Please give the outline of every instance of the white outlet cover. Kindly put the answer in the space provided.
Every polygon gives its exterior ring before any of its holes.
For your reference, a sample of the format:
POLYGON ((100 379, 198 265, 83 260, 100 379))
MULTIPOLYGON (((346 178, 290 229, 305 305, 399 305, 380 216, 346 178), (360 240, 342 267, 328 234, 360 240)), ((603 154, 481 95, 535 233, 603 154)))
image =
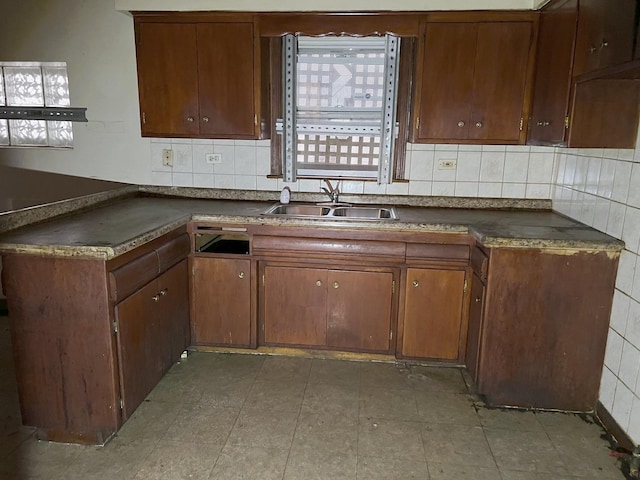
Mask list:
POLYGON ((162 165, 164 166, 173 167, 173 150, 171 149, 163 149, 162 152, 162 165))
POLYGON ((222 162, 222 154, 206 154, 206 163, 209 164, 221 164, 222 162))
POLYGON ((441 159, 440 161, 439 159, 438 169, 441 170, 455 170, 457 167, 457 160, 455 159, 441 159))

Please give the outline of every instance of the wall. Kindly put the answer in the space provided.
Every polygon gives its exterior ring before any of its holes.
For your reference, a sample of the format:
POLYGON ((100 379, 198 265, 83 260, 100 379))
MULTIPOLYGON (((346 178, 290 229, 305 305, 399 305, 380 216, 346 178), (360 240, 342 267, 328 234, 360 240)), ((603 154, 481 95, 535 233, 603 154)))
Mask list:
MULTIPOLYGON (((281 184, 264 176, 268 173, 268 142, 173 141, 176 160, 173 170, 158 165, 158 149, 165 148, 171 140, 151 140, 140 137, 133 24, 131 16, 115 10, 113 3, 105 0, 23 0, 19 2, 0 1, 7 5, 2 9, 4 22, 0 32, 0 59, 4 61, 67 61, 72 105, 87 107, 88 123, 74 123, 74 149, 0 148, 0 165, 138 184, 189 185, 208 187, 277 190, 281 184), (223 165, 203 165, 203 153, 213 147, 224 155, 223 165)), ((448 195, 550 198, 551 162, 550 150, 530 152, 529 147, 492 147, 438 146, 436 150, 429 146, 414 146, 409 158, 411 182, 380 187, 370 182, 347 183, 342 187, 344 191, 430 195, 448 195), (458 172, 435 170, 431 163, 439 158, 458 159, 458 172)), ((467 8, 505 8, 504 0, 477 0, 461 2, 467 8)), ((294 190, 319 191, 319 181, 301 181, 292 186, 294 190)), ((203 0, 209 8, 240 8, 226 1, 203 0)), ((419 9, 449 6, 451 2, 421 1, 419 9)), ((147 1, 143 6, 152 10, 163 2, 147 1)), ((279 2, 261 2, 271 9, 283 7, 279 2)), ((385 0, 387 9, 398 4, 385 0)), ((116 3, 120 6, 128 3, 123 0, 116 3)), ((530 7, 531 0, 522 0, 530 7)))
POLYGON ((617 278, 599 400, 636 444, 640 444, 640 147, 638 143, 635 150, 585 149, 558 149, 556 157, 557 167, 553 192, 553 209, 583 222, 624 241, 626 246, 621 256, 617 278))

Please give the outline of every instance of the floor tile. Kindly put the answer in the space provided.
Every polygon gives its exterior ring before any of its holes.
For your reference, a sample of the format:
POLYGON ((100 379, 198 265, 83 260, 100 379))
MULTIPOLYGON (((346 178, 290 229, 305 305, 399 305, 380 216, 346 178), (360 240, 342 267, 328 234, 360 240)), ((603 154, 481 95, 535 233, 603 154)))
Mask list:
POLYGON ((266 413, 261 411, 253 410, 249 411, 241 411, 231 431, 225 445, 238 446, 279 448, 289 450, 295 430, 298 418, 298 413, 280 412, 270 412, 266 413))
POLYGON ((360 391, 360 404, 359 413, 360 417, 364 417, 383 418, 401 420, 420 420, 413 390, 408 389, 361 386, 360 391))
POLYGON ((377 387, 391 389, 405 389, 412 388, 411 380, 408 377, 410 370, 401 364, 369 362, 361 364, 360 373, 360 384, 364 387, 377 387))
POLYGON ((174 442, 197 443, 222 447, 234 425, 239 413, 238 409, 225 408, 199 404, 185 404, 176 416, 174 421, 162 438, 167 442, 174 442))
MULTIPOLYGON (((502 480, 600 480, 600 477, 580 477, 565 475, 550 474, 546 473, 525 472, 521 471, 501 470, 502 480)), ((622 480, 622 476, 619 478, 622 480)))
POLYGON ((118 437, 131 440, 150 439, 156 441, 165 434, 176 418, 178 413, 183 407, 180 403, 149 401, 144 401, 133 413, 132 415, 125 423, 117 434, 118 437))
POLYGON ((533 431, 544 432, 544 429, 538 420, 538 416, 534 412, 514 409, 509 409, 477 408, 477 413, 483 427, 492 428, 500 428, 524 431, 533 431))
POLYGON ((221 453, 210 476, 210 480, 282 480, 289 452, 288 448, 277 448, 265 446, 236 446, 227 444, 221 453))
POLYGON ((315 359, 312 362, 309 378, 309 384, 345 384, 358 386, 360 382, 360 375, 362 362, 337 360, 315 359))
POLYGON ((358 384, 341 383, 327 384, 309 383, 306 388, 301 409, 302 413, 314 413, 333 414, 347 416, 357 419, 359 412, 359 401, 360 397, 358 384))
POLYGON ((470 395, 462 394, 454 394, 446 392, 426 392, 416 391, 415 396, 419 415, 422 421, 429 423, 439 423, 465 425, 480 425, 480 421, 474 407, 474 399, 470 395))
POLYGON ((496 464, 482 428, 478 426, 439 424, 426 424, 422 430, 422 435, 427 462, 442 464, 456 464, 497 468, 496 464))
POLYGON ((221 450, 220 446, 203 445, 199 443, 181 442, 166 442, 162 441, 142 463, 138 472, 133 480, 207 480, 213 468, 221 450))
POLYGON ((358 419, 332 414, 321 414, 310 413, 301 415, 298 420, 291 448, 291 454, 307 451, 328 455, 335 454, 356 455, 358 442, 358 419))
POLYGON ((381 456, 370 456, 358 455, 357 476, 357 480, 428 480, 429 476, 426 463, 424 459, 410 459, 397 457, 381 456))
POLYGON ((545 473, 550 473, 558 475, 567 475, 569 472, 556 449, 547 435, 543 432, 522 431, 496 428, 485 428, 485 434, 499 469, 545 473))
POLYGON ((61 476, 82 453, 86 447, 79 445, 72 445, 50 442, 39 441, 31 437, 16 448, 0 462, 0 473, 14 475, 15 480, 25 477, 39 477, 44 478, 61 476))
POLYGON ((281 356, 270 356, 265 359, 258 375, 261 382, 273 381, 277 382, 282 381, 291 382, 299 382, 306 383, 309 378, 309 374, 312 363, 312 358, 291 357, 281 356))
POLYGON ((467 393, 467 387, 459 368, 428 367, 420 366, 411 366, 408 378, 412 386, 417 390, 446 392, 451 393, 467 393))
POLYGON ((309 450, 303 450, 296 452, 292 451, 289 456, 285 471, 284 480, 356 480, 357 459, 355 454, 337 453, 327 454, 320 452, 316 452, 309 450))
POLYGON ((485 480, 500 480, 500 473, 496 467, 483 467, 464 465, 428 463, 429 476, 430 480, 458 480, 462 479, 485 480))
POLYGON ((394 420, 360 418, 358 441, 358 454, 369 457, 391 457, 415 461, 424 460, 425 454, 421 433, 422 425, 418 423, 394 420))
POLYGON ((299 412, 304 396, 306 385, 305 383, 296 382, 292 383, 288 382, 278 382, 257 380, 252 387, 243 406, 243 410, 257 410, 265 412, 284 412, 295 413, 299 412))
POLYGON ((603 480, 608 479, 620 479, 620 463, 618 459, 609 455, 611 451, 608 442, 596 437, 577 437, 574 435, 566 433, 563 435, 556 433, 551 436, 551 440, 567 468, 569 473, 578 476, 598 478, 603 480))
POLYGON ((243 377, 239 378, 229 378, 219 379, 212 381, 201 382, 199 387, 200 395, 197 400, 201 403, 208 404, 214 406, 232 408, 241 408, 244 404, 255 381, 253 377, 243 377))

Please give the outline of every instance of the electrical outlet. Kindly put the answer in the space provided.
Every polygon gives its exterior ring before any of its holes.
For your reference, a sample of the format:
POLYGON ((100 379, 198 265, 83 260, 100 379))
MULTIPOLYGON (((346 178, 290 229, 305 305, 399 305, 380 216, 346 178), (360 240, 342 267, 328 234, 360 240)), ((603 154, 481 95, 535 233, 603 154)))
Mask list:
POLYGON ((206 154, 206 163, 211 164, 221 164, 222 162, 222 154, 206 154))
POLYGON ((457 160, 453 159, 441 159, 440 161, 439 159, 438 169, 441 170, 455 170, 457 167, 457 160))
POLYGON ((163 149, 162 152, 162 165, 164 166, 173 167, 173 151, 170 149, 163 149))

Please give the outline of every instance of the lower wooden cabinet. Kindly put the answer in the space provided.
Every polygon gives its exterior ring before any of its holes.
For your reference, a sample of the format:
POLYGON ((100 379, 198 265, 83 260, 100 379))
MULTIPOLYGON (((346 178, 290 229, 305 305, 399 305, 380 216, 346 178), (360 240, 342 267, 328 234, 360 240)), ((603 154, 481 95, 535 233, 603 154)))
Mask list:
POLYGON ((463 335, 463 319, 466 277, 466 271, 462 269, 409 268, 406 275, 405 294, 402 324, 402 335, 399 350, 402 357, 447 360, 451 361, 458 360, 461 355, 461 342, 463 335))
POLYGON ((465 356, 465 363, 468 371, 474 381, 477 381, 478 365, 478 357, 480 352, 482 323, 483 319, 484 300, 486 287, 478 275, 474 274, 472 281, 468 323, 467 340, 465 356))
POLYGON ((193 262, 192 292, 193 304, 193 344, 198 345, 222 345, 244 347, 252 347, 251 322, 252 315, 251 286, 251 261, 246 259, 236 259, 201 257, 194 257, 193 262))
POLYGON ((166 372, 178 359, 182 351, 189 346, 189 325, 187 259, 185 259, 162 275, 116 305, 115 309, 117 345, 118 347, 123 420, 128 418, 155 386, 166 372))
POLYGON ((319 267, 272 265, 266 265, 261 270, 263 277, 261 292, 262 326, 262 338, 264 343, 272 345, 288 345, 321 347, 372 352, 387 352, 391 350, 394 291, 394 275, 392 271, 368 270, 335 270, 319 267))

